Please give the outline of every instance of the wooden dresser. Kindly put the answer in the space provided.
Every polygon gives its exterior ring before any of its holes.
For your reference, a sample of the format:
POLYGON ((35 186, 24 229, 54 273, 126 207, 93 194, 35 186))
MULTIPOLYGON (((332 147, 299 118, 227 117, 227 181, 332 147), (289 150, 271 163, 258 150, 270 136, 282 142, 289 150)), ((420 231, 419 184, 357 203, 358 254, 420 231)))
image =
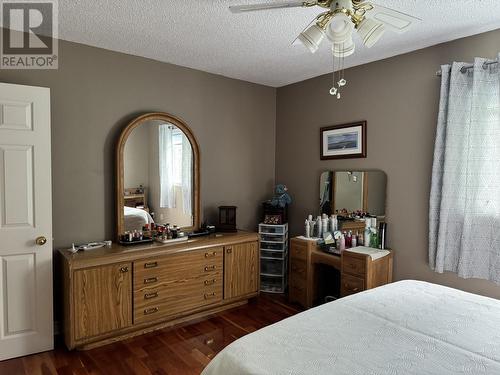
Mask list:
POLYGON ((259 285, 259 265, 258 238, 256 233, 239 232, 206 238, 193 239, 181 244, 164 245, 160 244, 139 245, 128 247, 114 245, 110 248, 103 248, 74 254, 66 250, 61 250, 63 275, 64 327, 65 342, 69 349, 78 348, 87 349, 179 323, 243 304, 250 298, 258 295, 259 285))
POLYGON ((373 261, 369 255, 352 252, 348 250, 344 251, 341 256, 326 253, 317 248, 316 242, 293 237, 290 242, 289 301, 298 303, 307 308, 313 307, 317 298, 318 284, 322 282, 330 282, 321 280, 317 271, 317 265, 331 266, 340 272, 340 296, 343 297, 392 282, 393 252, 388 255, 373 261))

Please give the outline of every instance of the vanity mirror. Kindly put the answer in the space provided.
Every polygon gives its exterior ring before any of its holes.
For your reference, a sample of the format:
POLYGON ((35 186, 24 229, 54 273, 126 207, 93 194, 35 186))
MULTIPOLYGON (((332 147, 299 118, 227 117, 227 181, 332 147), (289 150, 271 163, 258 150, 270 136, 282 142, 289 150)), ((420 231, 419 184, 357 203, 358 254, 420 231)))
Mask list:
POLYGON ((386 174, 382 171, 324 171, 320 177, 320 212, 330 215, 345 210, 349 213, 357 211, 363 211, 375 216, 385 216, 386 190, 386 185, 387 181, 386 174))
POLYGON ((143 226, 151 223, 176 225, 186 231, 198 229, 200 217, 199 178, 199 148, 192 132, 182 120, 165 113, 149 113, 140 116, 129 123, 120 136, 116 153, 117 167, 116 171, 117 175, 117 237, 128 231, 142 230, 143 226))

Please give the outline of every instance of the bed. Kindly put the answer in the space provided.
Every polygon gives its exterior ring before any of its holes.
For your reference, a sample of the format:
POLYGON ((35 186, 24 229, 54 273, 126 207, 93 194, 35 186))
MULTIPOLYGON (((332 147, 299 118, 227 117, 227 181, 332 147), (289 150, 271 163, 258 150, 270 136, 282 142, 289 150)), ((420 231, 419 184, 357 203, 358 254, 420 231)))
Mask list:
POLYGON ((219 353, 203 371, 203 375, 257 374, 261 375, 298 374, 352 375, 415 374, 455 375, 460 374, 500 374, 500 301, 425 282, 407 280, 390 284, 316 307, 245 336, 234 342, 219 353))
POLYGON ((145 224, 150 224, 154 222, 150 214, 146 211, 142 209, 124 206, 124 223, 125 231, 132 231, 136 230, 140 231, 145 224))

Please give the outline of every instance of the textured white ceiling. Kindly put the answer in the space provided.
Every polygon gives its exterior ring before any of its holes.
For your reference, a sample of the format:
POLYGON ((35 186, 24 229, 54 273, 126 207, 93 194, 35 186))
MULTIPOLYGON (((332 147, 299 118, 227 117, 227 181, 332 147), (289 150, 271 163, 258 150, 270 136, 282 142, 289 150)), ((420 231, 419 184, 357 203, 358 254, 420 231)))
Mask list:
MULTIPOLYGON (((229 5, 264 2, 264 0, 59 0, 59 34, 62 39, 145 57, 261 84, 277 87, 331 72, 331 57, 326 42, 316 54, 312 55, 301 45, 291 45, 292 40, 323 9, 318 7, 273 10, 240 14, 231 14, 228 9, 229 5)), ((364 47, 356 37, 356 53, 346 59, 346 66, 353 66, 385 58, 458 38, 500 28, 500 0, 377 0, 378 4, 393 8, 419 17, 424 20, 406 34, 400 35, 387 32, 379 43, 370 49, 364 47)))

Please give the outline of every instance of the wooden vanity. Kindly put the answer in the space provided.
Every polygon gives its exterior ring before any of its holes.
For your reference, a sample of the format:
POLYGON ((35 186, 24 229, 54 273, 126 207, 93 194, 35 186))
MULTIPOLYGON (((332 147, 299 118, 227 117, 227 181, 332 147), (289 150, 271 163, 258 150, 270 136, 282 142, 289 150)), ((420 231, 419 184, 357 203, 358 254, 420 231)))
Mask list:
POLYGON ((306 308, 313 308, 317 302, 318 286, 322 283, 329 283, 333 280, 321 280, 316 268, 319 264, 331 267, 340 272, 340 298, 353 294, 392 282, 393 262, 394 253, 391 249, 388 255, 373 261, 369 255, 352 252, 348 249, 343 252, 341 256, 326 253, 320 250, 315 242, 298 238, 292 238, 290 244, 289 301, 298 303, 306 308))
POLYGON ((157 244, 139 245, 126 247, 114 244, 110 247, 75 253, 65 250, 60 250, 63 265, 64 337, 68 348, 87 349, 176 324, 244 304, 250 298, 259 295, 259 264, 258 237, 256 233, 240 232, 234 234, 214 235, 171 245, 157 244))

